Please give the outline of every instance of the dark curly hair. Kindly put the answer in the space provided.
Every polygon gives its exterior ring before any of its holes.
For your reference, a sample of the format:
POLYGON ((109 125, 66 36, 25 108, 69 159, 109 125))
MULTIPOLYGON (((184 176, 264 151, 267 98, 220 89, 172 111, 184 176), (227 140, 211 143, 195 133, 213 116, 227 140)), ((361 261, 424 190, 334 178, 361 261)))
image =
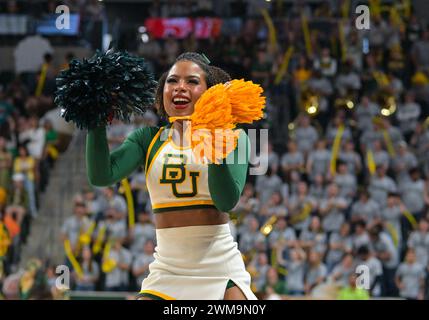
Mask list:
MULTIPOLYGON (((207 85, 207 89, 217 84, 226 82, 231 81, 231 76, 227 72, 222 69, 218 67, 209 65, 210 61, 204 56, 200 54, 193 52, 187 52, 180 55, 176 58, 175 63, 182 61, 190 61, 196 63, 204 72, 205 78, 207 85)), ((168 115, 166 114, 163 102, 163 95, 164 87, 167 76, 170 69, 163 73, 159 79, 158 84, 156 91, 155 98, 155 105, 158 115, 163 118, 168 118, 168 115)))

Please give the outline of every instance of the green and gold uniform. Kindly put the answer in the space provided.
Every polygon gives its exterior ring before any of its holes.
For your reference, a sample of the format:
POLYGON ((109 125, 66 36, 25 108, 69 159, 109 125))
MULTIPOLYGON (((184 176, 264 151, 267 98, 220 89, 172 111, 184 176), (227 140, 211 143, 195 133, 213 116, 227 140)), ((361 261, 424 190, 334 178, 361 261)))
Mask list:
POLYGON ((100 127, 89 131, 87 136, 86 153, 86 159, 89 182, 96 186, 107 186, 117 182, 129 175, 140 166, 144 167, 146 174, 148 188, 154 213, 184 209, 214 207, 223 212, 231 210, 237 202, 245 184, 248 165, 249 141, 244 131, 240 132, 237 148, 227 158, 224 164, 199 164, 194 161, 192 150, 175 145, 171 138, 171 125, 159 128, 153 127, 146 127, 138 129, 129 135, 121 146, 111 152, 108 146, 105 127, 100 127))

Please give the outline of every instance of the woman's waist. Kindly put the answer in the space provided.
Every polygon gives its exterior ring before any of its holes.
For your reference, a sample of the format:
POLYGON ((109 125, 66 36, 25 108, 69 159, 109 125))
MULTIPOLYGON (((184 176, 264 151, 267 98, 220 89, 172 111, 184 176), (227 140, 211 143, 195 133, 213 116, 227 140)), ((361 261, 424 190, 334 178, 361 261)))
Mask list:
POLYGON ((209 266, 222 265, 227 261, 231 261, 241 256, 237 248, 237 245, 232 236, 229 224, 204 225, 190 226, 156 229, 157 245, 155 249, 155 257, 158 262, 159 266, 198 269, 204 269, 209 266))
POLYGON ((228 218, 228 214, 221 212, 215 208, 195 208, 193 209, 183 209, 179 210, 165 211, 161 213, 155 214, 155 223, 156 229, 174 228, 196 226, 219 225, 227 224, 229 220, 228 218))

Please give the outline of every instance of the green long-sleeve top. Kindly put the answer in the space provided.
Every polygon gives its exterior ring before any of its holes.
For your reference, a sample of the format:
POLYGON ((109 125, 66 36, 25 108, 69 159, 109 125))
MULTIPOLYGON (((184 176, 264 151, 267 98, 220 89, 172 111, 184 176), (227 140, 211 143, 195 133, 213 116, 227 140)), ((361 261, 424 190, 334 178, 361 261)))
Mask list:
MULTIPOLYGON (((88 177, 90 184, 99 187, 111 185, 130 175, 135 170, 139 167, 145 165, 147 151, 152 140, 160 129, 153 127, 147 127, 138 129, 131 133, 120 146, 110 153, 108 144, 105 127, 100 127, 88 131, 86 145, 86 160, 88 177)), ((238 146, 233 152, 229 154, 225 163, 221 164, 208 164, 208 183, 210 195, 214 204, 218 210, 226 212, 232 209, 238 201, 246 181, 250 145, 248 137, 242 129, 237 144, 241 146, 245 146, 246 154, 239 157, 238 150, 238 146)))

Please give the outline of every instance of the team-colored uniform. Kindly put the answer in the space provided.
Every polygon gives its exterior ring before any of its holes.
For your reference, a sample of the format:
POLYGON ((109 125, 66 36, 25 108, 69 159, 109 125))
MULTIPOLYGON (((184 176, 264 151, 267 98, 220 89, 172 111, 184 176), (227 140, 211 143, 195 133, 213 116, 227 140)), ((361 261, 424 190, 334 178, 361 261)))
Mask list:
MULTIPOLYGON (((215 208, 224 212, 233 208, 237 202, 245 183, 248 164, 249 144, 245 132, 241 132, 237 148, 228 157, 225 164, 196 164, 191 148, 185 148, 175 145, 171 138, 170 125, 162 128, 147 127, 138 129, 128 136, 122 145, 110 153, 107 142, 105 127, 97 128, 88 132, 86 150, 88 175, 90 183, 97 186, 107 186, 119 181, 130 174, 141 165, 145 168, 146 180, 154 214, 160 214, 166 211, 182 210, 196 208, 215 208), (244 161, 238 152, 243 145, 246 155, 244 161)), ((154 256, 155 260, 150 266, 150 275, 143 281, 141 294, 154 298, 173 299, 222 299, 228 283, 232 282, 239 287, 248 299, 256 299, 250 288, 250 276, 246 270, 240 253, 231 235, 228 224, 220 225, 196 226, 156 229, 157 245, 154 256)))

